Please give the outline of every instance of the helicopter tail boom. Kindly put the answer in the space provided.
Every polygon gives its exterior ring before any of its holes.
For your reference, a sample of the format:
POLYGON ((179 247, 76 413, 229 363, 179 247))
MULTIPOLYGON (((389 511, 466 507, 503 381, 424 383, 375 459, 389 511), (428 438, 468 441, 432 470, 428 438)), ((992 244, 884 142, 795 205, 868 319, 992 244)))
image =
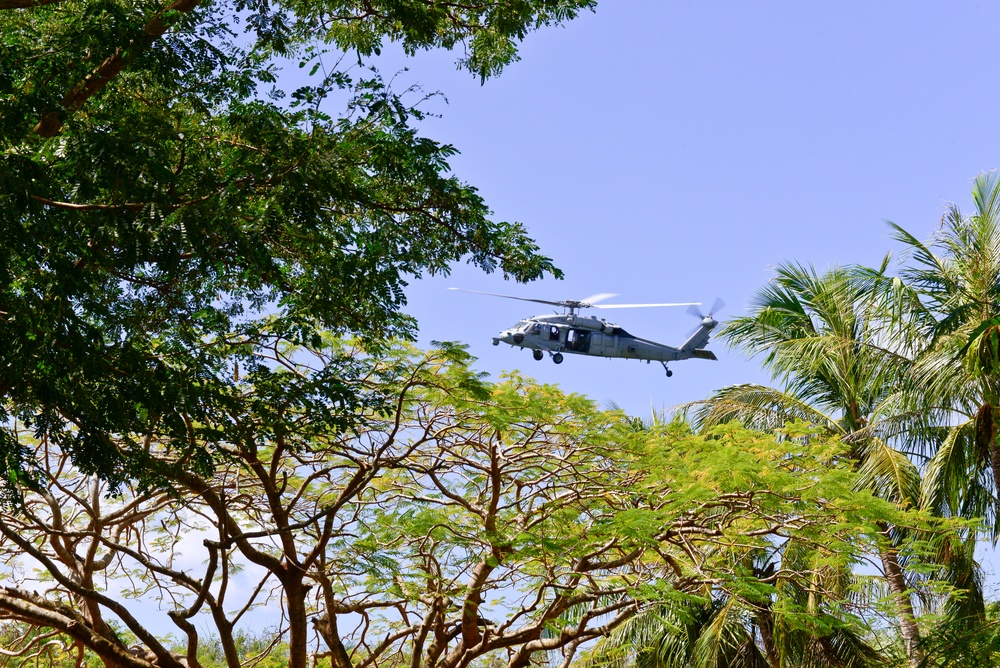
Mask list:
POLYGON ((694 333, 682 344, 681 349, 687 352, 702 348, 708 343, 710 333, 717 323, 710 318, 706 318, 694 333))

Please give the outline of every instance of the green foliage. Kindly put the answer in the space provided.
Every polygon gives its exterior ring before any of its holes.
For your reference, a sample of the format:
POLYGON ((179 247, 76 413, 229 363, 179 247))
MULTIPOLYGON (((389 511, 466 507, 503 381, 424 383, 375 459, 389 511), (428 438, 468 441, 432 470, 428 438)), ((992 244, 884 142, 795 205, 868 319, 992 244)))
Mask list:
MULTIPOLYGON (((790 657, 835 657, 850 666, 849 653, 867 657, 866 616, 881 610, 868 581, 843 575, 878 552, 885 524, 909 528, 895 544, 905 557, 921 558, 954 533, 959 522, 941 520, 912 506, 872 495, 853 465, 850 445, 802 422, 768 434, 730 423, 699 434, 678 418, 642 426, 619 411, 600 411, 591 400, 512 374, 492 383, 474 370, 465 347, 450 343, 424 354, 403 343, 372 352, 353 340, 325 337, 319 346, 279 349, 266 373, 252 371, 247 391, 232 401, 241 439, 223 442, 227 456, 207 475, 184 467, 174 449, 151 442, 150 453, 170 465, 172 494, 130 487, 127 496, 106 500, 102 483, 69 464, 55 443, 19 434, 44 466, 45 487, 25 489, 23 513, 0 513, 0 559, 13 564, 26 556, 45 566, 44 610, 37 609, 33 577, 14 569, 0 594, 0 618, 14 616, 79 634, 86 646, 118 656, 133 644, 162 654, 186 655, 192 626, 198 631, 200 663, 211 666, 264 653, 272 663, 306 666, 318 639, 336 656, 349 655, 354 664, 435 666, 458 660, 524 665, 545 655, 571 662, 576 653, 621 628, 621 636, 651 639, 660 631, 640 632, 638 613, 648 613, 681 635, 660 639, 664 665, 756 665, 781 645, 790 657), (323 404, 273 404, 268 393, 291 377, 322 378, 332 360, 362 406, 343 429, 323 404), (280 603, 286 611, 285 634, 241 635, 250 609, 280 603), (152 600, 172 603, 154 633, 128 611, 152 600), (159 634, 176 627, 185 631, 162 641, 159 634), (119 631, 106 622, 113 615, 124 621, 119 631), (765 623, 774 642, 759 641, 765 623)), ((204 439, 226 427, 207 421, 193 431, 204 439)))
MULTIPOLYGON (((680 522, 691 514, 691 507, 700 508, 709 516, 726 522, 725 532, 712 539, 722 545, 737 550, 775 550, 775 536, 826 546, 820 552, 825 566, 850 566, 857 557, 856 548, 871 544, 875 523, 902 511, 897 506, 880 500, 858 485, 858 475, 850 470, 850 447, 835 439, 828 439, 805 425, 793 425, 778 438, 773 434, 751 431, 732 423, 714 428, 705 435, 683 433, 676 427, 650 437, 650 451, 641 464, 651 472, 650 484, 663 484, 654 492, 662 497, 659 502, 648 499, 655 515, 651 523, 680 522), (671 490, 669 496, 663 496, 663 488, 671 490)), ((728 561, 732 553, 719 551, 720 567, 728 561)))
POLYGON ((969 340, 963 350, 967 367, 972 374, 978 376, 993 374, 1000 370, 1000 329, 998 325, 1000 318, 991 318, 975 328, 969 336, 969 340))
POLYGON ((352 48, 365 55, 379 52, 385 40, 401 43, 407 54, 437 46, 450 49, 463 44, 467 53, 458 62, 459 66, 484 79, 499 74, 506 65, 517 59, 517 44, 531 31, 543 26, 557 24, 575 17, 582 10, 595 8, 597 0, 517 0, 513 2, 475 5, 440 2, 413 2, 390 0, 362 3, 355 0, 333 0, 319 3, 300 0, 290 0, 282 4, 296 15, 307 30, 313 25, 322 25, 325 39, 343 48, 352 48))
POLYGON ((906 246, 908 256, 895 289, 900 306, 894 327, 902 343, 921 351, 910 374, 914 387, 913 395, 919 399, 929 417, 941 427, 942 435, 928 467, 929 484, 925 485, 926 503, 947 512, 986 519, 985 525, 994 540, 1000 530, 996 492, 1000 478, 1000 447, 997 443, 996 409, 1000 402, 1000 377, 996 374, 1000 338, 996 327, 1000 312, 1000 174, 993 172, 977 176, 972 187, 973 211, 967 215, 954 204, 948 208, 932 241, 924 243, 897 225, 892 225, 895 238, 906 246))
POLYGON ((925 667, 930 668, 934 667, 963 668, 978 668, 996 665, 1000 659, 1000 603, 994 602, 986 607, 985 622, 970 625, 966 619, 946 618, 939 620, 927 635, 925 667))
MULTIPOLYGON (((938 485, 966 476, 970 472, 964 457, 953 447, 941 448, 949 417, 923 383, 930 321, 924 301, 906 282, 888 275, 888 255, 879 268, 839 267, 820 273, 813 268, 791 263, 780 266, 774 280, 755 294, 750 313, 730 321, 722 334, 748 354, 759 357, 785 388, 781 390, 748 385, 724 388, 707 401, 697 404, 696 417, 703 426, 734 420, 759 428, 772 429, 793 418, 819 425, 826 433, 840 435, 849 447, 857 475, 856 484, 899 508, 918 508, 941 517, 954 516, 959 505, 970 509, 986 498, 979 491, 946 498, 938 485), (911 456, 915 453, 941 453, 946 449, 959 457, 931 461, 924 478, 911 456)), ((982 615, 982 588, 976 564, 970 555, 979 525, 977 512, 957 513, 972 520, 952 526, 956 533, 935 534, 933 530, 923 536, 921 545, 901 548, 915 528, 909 524, 897 525, 887 515, 881 519, 877 550, 891 596, 889 608, 897 621, 911 667, 920 662, 920 633, 913 593, 930 606, 941 604, 952 613, 970 620, 982 615)), ((841 581, 849 571, 833 569, 823 577, 841 581)), ((986 418, 977 433, 989 432, 986 418)))
MULTIPOLYGON (((1 421, 16 417, 72 454, 77 465, 118 485, 134 477, 153 484, 168 475, 143 451, 143 437, 164 438, 202 473, 213 465, 213 447, 192 449, 191 424, 209 422, 229 407, 242 378, 270 372, 259 360, 260 349, 316 343, 322 331, 360 334, 370 346, 413 333, 415 322, 402 312, 409 278, 442 272, 461 259, 523 282, 558 272, 517 223, 495 222, 479 194, 449 172, 454 148, 421 136, 415 124, 423 116, 412 93, 396 93, 375 73, 348 74, 350 62, 319 63, 328 49, 356 50, 360 57, 378 51, 383 40, 400 41, 406 50, 464 46, 463 66, 485 78, 516 58, 516 43, 533 29, 571 19, 593 0, 534 0, 471 6, 434 2, 177 1, 159 8, 129 0, 64 0, 23 9, 0 2, 0 209, 0 338, 7 342, 0 354, 1 421), (277 89, 279 56, 313 64, 313 81, 288 95, 277 89)), ((341 405, 345 417, 358 402, 332 365, 325 385, 289 386, 272 400, 341 405)), ((8 438, 0 441, 0 471, 7 491, 13 476, 30 475, 31 463, 8 438)))
POLYGON ((585 665, 636 668, 763 666, 883 665, 887 657, 876 640, 885 593, 852 571, 880 552, 884 525, 909 527, 911 533, 899 538, 902 552, 924 560, 939 540, 957 541, 962 522, 941 520, 905 504, 878 497, 850 458, 851 446, 803 423, 792 424, 777 437, 728 423, 698 435, 676 422, 649 427, 649 451, 637 462, 648 474, 649 497, 625 514, 621 533, 634 534, 643 526, 667 527, 658 537, 658 553, 675 555, 673 585, 685 595, 664 598, 663 589, 648 588, 654 604, 616 629, 587 655, 585 665))
POLYGON ((50 628, 38 627, 19 621, 0 621, 0 646, 4 651, 0 656, 0 668, 12 668, 28 665, 44 665, 53 668, 76 668, 81 665, 90 668, 99 668, 102 664, 94 654, 81 647, 75 647, 71 638, 50 628))
POLYGON ((879 300, 872 298, 874 284, 883 278, 884 267, 879 271, 855 267, 837 267, 821 273, 814 268, 787 262, 777 268, 777 276, 754 296, 749 314, 735 318, 724 326, 721 336, 750 356, 760 356, 765 367, 781 384, 786 397, 766 396, 764 403, 752 396, 742 399, 709 402, 704 409, 715 411, 716 417, 706 412, 703 418, 713 422, 730 417, 750 418, 746 424, 756 424, 755 419, 768 413, 802 418, 829 426, 841 434, 861 430, 878 415, 879 409, 899 386, 906 360, 896 352, 879 345, 879 335, 887 316, 879 300), (733 412, 739 405, 744 407, 744 413, 733 412))
MULTIPOLYGON (((254 665, 263 668, 286 668, 288 664, 288 644, 275 641, 275 634, 266 630, 258 631, 249 631, 239 630, 233 635, 241 665, 254 665)), ((217 636, 212 635, 199 640, 197 659, 202 668, 228 668, 222 646, 217 636)), ((179 644, 171 648, 180 655, 185 655, 187 647, 179 644)))

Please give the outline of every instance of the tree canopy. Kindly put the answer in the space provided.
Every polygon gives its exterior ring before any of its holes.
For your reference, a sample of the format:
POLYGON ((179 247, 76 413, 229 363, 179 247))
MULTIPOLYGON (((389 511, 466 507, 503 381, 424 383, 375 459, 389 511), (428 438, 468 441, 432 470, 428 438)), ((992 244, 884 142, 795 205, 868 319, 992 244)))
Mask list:
MULTIPOLYGON (((239 379, 262 369, 256 351, 286 341, 307 343, 323 331, 358 334, 373 346, 394 336, 412 336, 414 324, 403 312, 407 279, 442 272, 461 259, 522 282, 558 272, 518 224, 495 221, 475 189, 451 173, 447 162, 456 150, 419 134, 419 96, 392 90, 376 72, 357 65, 391 41, 408 51, 461 48, 460 66, 485 80, 517 58, 517 44, 533 29, 565 21, 595 4, 593 0, 524 0, 465 4, 431 1, 259 1, 4 0, 0 2, 0 228, 0 392, 4 421, 15 415, 38 432, 57 439, 80 467, 118 484, 130 478, 155 479, 154 461, 145 456, 137 435, 156 435, 183 449, 193 443, 190 427, 224 405, 239 379), (314 72, 309 84, 288 92, 275 85, 282 65, 297 62, 314 72)), ((2 479, 31 474, 31 458, 5 430, 0 445, 2 479)), ((284 401, 353 402, 331 381, 324 387, 287 388, 284 401)), ((189 462, 206 470, 212 453, 195 448, 189 462)))
MULTIPOLYGON (((923 553, 927 537, 956 536, 950 523, 876 498, 844 462, 850 448, 801 424, 776 434, 756 432, 731 424, 699 436, 680 421, 642 430, 619 411, 600 411, 590 400, 514 375, 491 384, 474 372, 465 351, 451 346, 424 354, 399 346, 373 357, 352 343, 331 339, 313 354, 354 359, 358 387, 379 386, 396 409, 367 408, 348 430, 337 430, 308 411, 289 412, 286 431, 274 433, 252 415, 264 406, 245 393, 247 431, 222 445, 227 455, 210 475, 170 466, 171 491, 129 489, 110 498, 105 483, 73 466, 54 440, 16 432, 43 465, 44 488, 25 488, 22 510, 0 514, 0 562, 5 564, 7 586, 0 590, 0 618, 39 630, 15 644, 24 657, 52 642, 68 655, 88 653, 113 666, 199 666, 205 645, 220 647, 223 665, 235 668, 251 660, 239 638, 263 632, 251 622, 252 610, 266 605, 280 620, 258 641, 281 648, 292 667, 323 659, 337 668, 402 665, 414 668, 460 668, 485 662, 523 668, 545 657, 566 666, 636 613, 667 603, 680 612, 713 607, 718 600, 773 620, 773 631, 814 647, 872 635, 880 597, 865 581, 829 578, 877 554, 883 521, 915 530, 897 546, 909 554, 923 553)), ((179 455, 164 443, 150 441, 150 456, 176 461, 179 455)), ((728 639, 712 651, 729 657, 728 639)), ((302 362, 282 375, 306 372, 302 362)))

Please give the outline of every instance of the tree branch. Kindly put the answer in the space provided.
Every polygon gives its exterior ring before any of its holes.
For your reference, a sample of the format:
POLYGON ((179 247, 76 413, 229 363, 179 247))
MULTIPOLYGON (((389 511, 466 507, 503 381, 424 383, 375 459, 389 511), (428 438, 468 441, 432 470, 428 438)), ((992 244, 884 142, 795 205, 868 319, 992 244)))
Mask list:
MULTIPOLYGON (((179 20, 183 14, 189 13, 199 4, 200 0, 174 0, 171 4, 156 14, 143 27, 139 36, 129 42, 126 48, 120 47, 66 94, 61 102, 62 110, 46 112, 33 130, 42 137, 54 137, 62 127, 66 117, 79 109, 94 95, 102 90, 140 53, 147 49, 179 20)), ((45 2, 54 2, 59 0, 1 0, 5 2, 28 2, 31 6, 45 2)))
POLYGON ((64 0, 0 0, 0 10, 21 9, 27 9, 61 2, 64 0))

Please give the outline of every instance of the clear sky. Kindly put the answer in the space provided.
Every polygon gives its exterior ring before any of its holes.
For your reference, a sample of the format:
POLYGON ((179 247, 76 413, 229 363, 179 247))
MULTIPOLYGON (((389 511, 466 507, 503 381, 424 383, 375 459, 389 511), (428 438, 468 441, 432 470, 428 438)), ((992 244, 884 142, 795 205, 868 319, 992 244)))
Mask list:
MULTIPOLYGON (((824 268, 834 264, 875 263, 892 247, 884 220, 893 220, 924 239, 932 233, 949 200, 968 208, 971 181, 978 173, 998 167, 997 89, 993 67, 1000 4, 965 2, 849 2, 611 0, 560 28, 545 28, 529 36, 521 48, 522 60, 485 85, 454 66, 454 54, 438 52, 410 59, 400 81, 417 82, 448 97, 429 105, 442 116, 426 122, 425 133, 462 151, 451 163, 456 174, 479 188, 499 219, 522 221, 566 276, 522 286, 461 266, 451 276, 414 282, 408 291, 409 311, 420 319, 420 344, 441 339, 468 342, 482 369, 494 375, 515 368, 604 404, 612 401, 637 415, 706 397, 713 389, 740 382, 768 382, 757 366, 715 342, 719 362, 696 360, 675 363, 669 381, 658 364, 569 356, 560 367, 508 346, 492 347, 490 337, 522 317, 552 311, 532 304, 446 291, 449 286, 549 299, 581 298, 599 292, 616 292, 624 302, 725 300, 724 317, 743 313, 749 296, 767 281, 774 265, 790 259, 824 268)), ((678 345, 697 323, 682 308, 599 312, 639 336, 678 345)))

